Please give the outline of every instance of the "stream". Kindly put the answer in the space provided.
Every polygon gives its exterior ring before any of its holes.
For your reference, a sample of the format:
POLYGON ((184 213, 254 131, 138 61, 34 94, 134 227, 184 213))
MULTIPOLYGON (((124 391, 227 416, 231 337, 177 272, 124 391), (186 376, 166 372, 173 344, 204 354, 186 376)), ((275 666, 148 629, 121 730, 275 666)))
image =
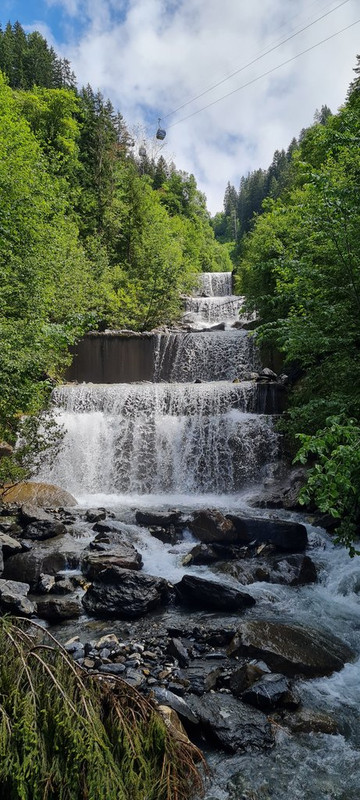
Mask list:
MULTIPOLYGON (((262 372, 254 342, 238 324, 243 298, 232 295, 231 273, 210 273, 202 275, 197 292, 187 299, 182 329, 134 338, 134 357, 130 368, 132 341, 130 335, 100 334, 82 345, 72 368, 72 382, 57 388, 53 394, 58 417, 66 432, 63 447, 57 459, 39 477, 72 492, 82 509, 104 507, 112 512, 143 557, 143 571, 177 583, 188 570, 181 561, 195 541, 190 532, 174 548, 149 535, 147 529, 136 524, 135 513, 138 509, 193 511, 213 507, 223 512, 305 521, 309 540, 308 552, 316 566, 319 578, 315 584, 296 587, 258 582, 245 587, 256 600, 256 606, 245 612, 245 616, 288 622, 297 622, 333 633, 354 649, 355 660, 329 677, 296 682, 304 707, 332 713, 339 725, 339 734, 294 734, 279 725, 273 750, 231 755, 209 749, 205 754, 212 771, 206 788, 207 800, 360 800, 360 603, 360 557, 352 558, 323 531, 295 513, 254 509, 250 500, 278 473, 280 448, 275 422, 282 405, 283 387, 272 381, 255 382, 252 374, 262 372), (91 348, 97 353, 91 366, 91 348), (112 381, 103 379, 105 368, 112 381), (104 367, 104 353, 111 362, 104 367)), ((92 621, 85 616, 52 628, 62 642, 78 631, 83 642, 111 632, 121 637, 122 621, 92 621)), ((238 580, 209 566, 191 566, 192 573, 239 588, 238 580)), ((234 624, 237 616, 199 613, 197 619, 211 619, 220 628, 224 617, 234 624)), ((147 624, 147 618, 131 624, 135 637, 147 624)), ((152 619, 163 621, 168 611, 152 612, 152 619)), ((182 611, 171 611, 181 627, 182 611)))

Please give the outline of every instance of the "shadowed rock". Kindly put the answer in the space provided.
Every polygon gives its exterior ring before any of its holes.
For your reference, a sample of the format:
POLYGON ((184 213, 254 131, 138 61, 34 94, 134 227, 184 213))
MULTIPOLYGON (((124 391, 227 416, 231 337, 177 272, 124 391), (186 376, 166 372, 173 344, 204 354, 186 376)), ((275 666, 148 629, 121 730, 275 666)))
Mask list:
POLYGON ((263 659, 271 669, 290 675, 301 675, 311 677, 327 675, 342 668, 347 661, 352 660, 353 654, 349 647, 336 637, 315 629, 304 628, 298 625, 290 625, 264 620, 247 620, 240 623, 234 638, 228 648, 228 655, 234 656, 238 655, 263 659))
POLYGON ((141 573, 115 567, 111 567, 100 572, 93 584, 89 588, 83 598, 84 608, 93 616, 134 619, 144 615, 150 610, 168 601, 168 584, 164 579, 141 573))
POLYGON ((180 582, 174 586, 178 601, 182 604, 207 610, 238 611, 255 604, 255 599, 248 594, 242 592, 214 581, 210 581, 196 576, 184 575, 180 582))

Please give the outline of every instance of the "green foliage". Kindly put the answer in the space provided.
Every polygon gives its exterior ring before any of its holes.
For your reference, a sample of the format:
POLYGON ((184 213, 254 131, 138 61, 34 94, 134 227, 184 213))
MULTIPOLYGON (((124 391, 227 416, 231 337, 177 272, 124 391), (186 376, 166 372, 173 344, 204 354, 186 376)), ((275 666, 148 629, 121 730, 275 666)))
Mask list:
POLYGON ((360 528, 360 427, 354 419, 334 415, 326 420, 326 427, 312 435, 297 434, 301 445, 294 461, 304 464, 310 459, 316 463, 309 469, 306 487, 300 493, 299 500, 300 504, 308 504, 313 499, 320 511, 328 513, 336 520, 340 521, 336 531, 336 540, 348 547, 351 556, 360 554, 354 547, 354 539, 358 539, 360 528))
MULTIPOLYGON (((247 308, 258 312, 259 322, 257 336, 260 341, 274 346, 283 353, 286 367, 294 377, 289 410, 280 425, 290 439, 290 449, 294 448, 298 434, 320 436, 319 430, 327 431, 329 418, 341 414, 360 423, 360 339, 359 330, 360 296, 360 202, 359 194, 360 156, 358 144, 360 128, 360 103, 355 89, 348 102, 337 115, 331 115, 325 106, 320 113, 315 125, 302 134, 299 147, 293 151, 290 184, 279 198, 265 200, 261 216, 256 218, 254 229, 242 240, 242 258, 236 285, 247 297, 247 308)), ((326 486, 331 487, 331 469, 335 470, 337 482, 345 481, 347 466, 338 459, 331 468, 321 467, 323 496, 309 477, 309 487, 313 486, 315 499, 325 507, 326 486)), ((355 530, 350 504, 346 502, 342 508, 343 541, 349 541, 355 530)), ((325 435, 334 436, 336 431, 332 427, 325 435)), ((320 451, 314 450, 319 465, 320 451)))
POLYGON ((37 625, 4 617, 0 622, 0 794, 10 800, 143 800, 186 800, 202 790, 202 782, 194 761, 202 758, 196 748, 189 743, 174 736, 150 703, 124 682, 115 678, 105 680, 103 676, 89 676, 73 663, 65 651, 37 625))

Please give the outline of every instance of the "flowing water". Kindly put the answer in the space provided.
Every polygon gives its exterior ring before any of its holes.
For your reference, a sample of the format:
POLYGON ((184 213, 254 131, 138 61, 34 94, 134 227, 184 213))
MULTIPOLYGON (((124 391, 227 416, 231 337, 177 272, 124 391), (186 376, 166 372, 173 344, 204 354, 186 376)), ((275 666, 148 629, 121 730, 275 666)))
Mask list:
MULTIPOLYGON (((177 507, 186 511, 207 507, 234 513, 245 510, 250 514, 270 514, 249 508, 246 501, 276 469, 279 451, 273 416, 279 411, 279 396, 276 385, 258 386, 248 374, 259 369, 258 355, 251 340, 243 330, 234 327, 244 299, 231 295, 231 273, 204 274, 194 297, 187 299, 185 317, 192 330, 153 335, 147 342, 146 381, 125 382, 129 365, 123 366, 122 341, 112 341, 113 373, 118 375, 117 382, 98 383, 90 371, 86 383, 61 386, 53 393, 58 416, 66 430, 63 450, 54 464, 41 476, 71 491, 83 507, 100 505, 111 508, 144 557, 144 570, 176 582, 186 570, 181 562, 190 545, 189 539, 170 549, 135 524, 135 509, 142 508, 167 509, 177 507), (219 320, 224 330, 210 329, 219 320)), ((311 556, 318 569, 318 584, 296 588, 258 582, 246 588, 258 601, 251 613, 255 616, 302 623, 330 631, 349 643, 357 655, 355 661, 330 677, 301 682, 299 689, 305 706, 333 712, 339 724, 339 735, 312 734, 292 735, 279 729, 276 746, 271 752, 229 756, 217 752, 208 754, 214 776, 206 793, 208 800, 360 800, 360 661, 360 569, 358 556, 351 560, 344 548, 336 547, 324 532, 308 526, 311 556)), ((195 573, 239 587, 234 578, 209 571, 208 567, 191 567, 195 573)), ((107 631, 121 632, 121 623, 110 623, 107 631)), ((131 341, 126 341, 126 357, 131 357, 131 341)), ((286 518, 286 512, 275 512, 286 518)))

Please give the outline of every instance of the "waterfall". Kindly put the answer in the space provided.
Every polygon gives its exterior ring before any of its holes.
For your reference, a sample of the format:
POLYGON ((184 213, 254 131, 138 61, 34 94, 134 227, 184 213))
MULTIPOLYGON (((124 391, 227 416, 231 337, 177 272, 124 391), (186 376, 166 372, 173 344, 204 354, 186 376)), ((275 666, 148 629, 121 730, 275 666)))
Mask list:
MULTIPOLYGON (((143 337, 125 338, 126 356, 124 360, 124 336, 110 337, 113 344, 112 369, 119 368, 119 381, 114 383, 94 382, 90 358, 86 359, 87 383, 69 384, 55 390, 53 398, 66 433, 62 452, 47 477, 79 496, 86 494, 223 493, 236 493, 264 479, 278 455, 277 438, 271 415, 277 411, 278 397, 269 385, 257 385, 254 380, 245 380, 260 364, 252 338, 243 330, 228 327, 224 330, 198 332, 179 331, 143 337), (132 353, 132 343, 136 349, 137 371, 145 370, 145 380, 128 382, 121 379, 132 370, 127 362, 132 353), (148 352, 145 362, 138 356, 143 343, 148 352)), ((195 316, 204 317, 204 304, 210 304, 214 318, 229 322, 229 313, 239 309, 239 299, 230 294, 232 282, 231 273, 209 273, 203 275, 198 290, 212 295, 186 299, 186 307, 201 305, 195 316)), ((91 338, 89 348, 98 339, 91 338)))

